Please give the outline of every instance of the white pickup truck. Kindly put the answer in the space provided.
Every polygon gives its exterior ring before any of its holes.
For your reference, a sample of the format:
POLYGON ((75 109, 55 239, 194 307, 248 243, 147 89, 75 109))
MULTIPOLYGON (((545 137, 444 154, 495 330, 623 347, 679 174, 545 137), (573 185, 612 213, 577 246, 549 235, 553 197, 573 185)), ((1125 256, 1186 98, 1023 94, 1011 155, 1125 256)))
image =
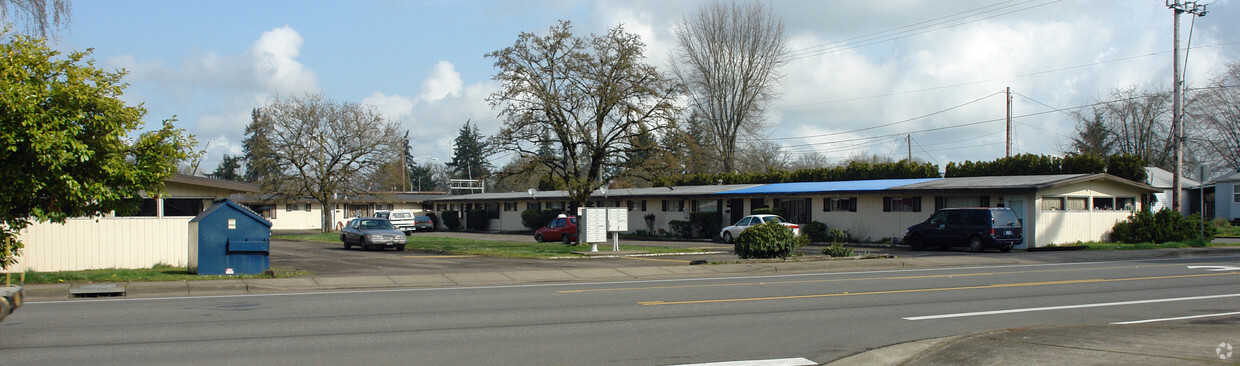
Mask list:
POLYGON ((407 236, 416 231, 416 221, 414 213, 410 211, 394 210, 392 211, 376 211, 373 216, 380 218, 388 219, 396 229, 396 230, 401 231, 407 236))

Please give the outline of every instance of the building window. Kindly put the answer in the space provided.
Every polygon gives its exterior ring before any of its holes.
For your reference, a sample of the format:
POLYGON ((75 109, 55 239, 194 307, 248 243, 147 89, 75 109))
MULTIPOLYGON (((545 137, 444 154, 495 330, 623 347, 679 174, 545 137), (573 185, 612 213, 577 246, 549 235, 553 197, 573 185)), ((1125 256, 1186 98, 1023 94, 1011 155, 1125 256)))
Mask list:
POLYGON ((151 198, 146 198, 141 200, 137 209, 137 210, 131 213, 116 211, 113 216, 120 217, 158 217, 158 203, 157 199, 151 198))
POLYGON ((163 217, 183 217, 187 216, 191 217, 196 216, 203 211, 204 205, 203 206, 204 199, 200 198, 168 198, 163 200, 163 217))
POLYGON ((297 204, 286 204, 286 212, 293 212, 291 211, 297 210, 297 204))
POLYGON ((1067 197, 1067 205, 1066 209, 1072 211, 1081 211, 1088 210, 1088 198, 1084 197, 1067 197))
POLYGON ((884 212, 921 212, 921 197, 884 197, 884 212))
POLYGON ((1233 202, 1236 203, 1240 203, 1240 191, 1237 191, 1233 193, 1233 202))
POLYGON ((1092 197, 1092 204, 1093 210, 1115 210, 1115 198, 1109 197, 1092 197))
POLYGON ((752 212, 754 210, 767 207, 765 203, 765 199, 763 198, 753 198, 755 199, 751 199, 751 206, 750 211, 752 212))
POLYGON ((500 215, 500 203, 486 203, 485 205, 479 204, 476 206, 484 206, 478 208, 481 209, 485 206, 486 215, 488 219, 498 219, 500 215))
POLYGON ((1060 211, 1064 210, 1064 198, 1060 197, 1044 197, 1042 201, 1042 211, 1060 211))
POLYGON ((635 209, 635 205, 634 201, 630 200, 628 200, 627 203, 627 209, 628 211, 632 211, 635 209))
POLYGON ((670 201, 668 200, 662 200, 661 203, 661 210, 662 212, 666 212, 669 211, 669 205, 670 201))
POLYGON ((307 212, 311 212, 312 210, 312 205, 311 203, 307 203, 305 206, 305 211, 307 212))
POLYGON ((542 210, 542 206, 540 202, 527 202, 526 207, 527 210, 533 210, 540 211, 542 210))
POLYGON ((643 212, 647 211, 647 201, 645 200, 641 200, 640 203, 640 210, 643 212))
POLYGON ((853 197, 848 198, 823 198, 823 212, 857 212, 857 198, 853 197))
POLYGON ((1119 197, 1115 198, 1116 202, 1116 207, 1120 209, 1132 211, 1136 209, 1135 202, 1135 197, 1119 197))

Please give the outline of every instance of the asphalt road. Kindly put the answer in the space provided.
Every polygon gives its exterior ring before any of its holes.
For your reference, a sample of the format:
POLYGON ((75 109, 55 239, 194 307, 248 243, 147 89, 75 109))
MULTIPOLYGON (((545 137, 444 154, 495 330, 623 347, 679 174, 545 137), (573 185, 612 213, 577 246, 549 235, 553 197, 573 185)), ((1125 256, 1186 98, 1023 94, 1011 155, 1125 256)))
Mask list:
POLYGON ((183 298, 68 301, 27 304, 20 315, 0 324, 0 357, 6 365, 43 364, 469 364, 474 365, 581 364, 657 365, 761 359, 803 358, 821 363, 889 344, 1004 328, 1057 324, 1105 324, 1198 315, 1204 318, 1177 321, 1240 324, 1240 316, 1220 315, 1240 308, 1240 257, 1195 258, 882 271, 704 279, 326 293, 183 298))

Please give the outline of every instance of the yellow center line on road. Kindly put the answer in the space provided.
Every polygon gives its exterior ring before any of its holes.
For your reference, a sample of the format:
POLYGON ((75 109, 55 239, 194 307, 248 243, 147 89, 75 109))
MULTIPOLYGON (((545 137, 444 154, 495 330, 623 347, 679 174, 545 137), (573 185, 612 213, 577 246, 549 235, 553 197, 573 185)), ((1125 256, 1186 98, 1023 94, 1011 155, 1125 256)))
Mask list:
POLYGON ((850 292, 824 294, 802 295, 767 297, 722 299, 676 301, 647 301, 637 302, 641 305, 672 305, 695 304, 738 302, 801 299, 852 296, 913 293, 984 289, 1041 286, 1071 284, 1102 283, 1114 282, 1187 278, 1219 276, 1240 274, 1240 272, 1228 272, 1224 273, 1215 273, 1150 277, 1107 279, 1089 279, 997 284, 974 286, 896 290, 849 293, 850 292))
POLYGON ((656 258, 634 257, 623 256, 622 259, 640 260, 657 261, 671 262, 682 263, 691 263, 691 261, 683 260, 666 259, 656 258))
POLYGON ((704 284, 661 286, 592 289, 574 290, 562 290, 556 292, 563 293, 576 293, 622 291, 652 290, 667 289, 690 288, 725 287, 742 286, 767 285, 818 283, 863 281, 868 280, 900 280, 982 276, 1033 273, 1082 271, 1087 270, 1120 269, 1126 269, 1171 266, 1179 266, 1183 264, 1161 264, 1159 265, 1142 265, 1062 269, 1035 270, 1021 271, 994 272, 959 274, 944 274, 909 276, 900 276, 869 278, 832 279, 784 281, 770 281, 723 284, 704 284))

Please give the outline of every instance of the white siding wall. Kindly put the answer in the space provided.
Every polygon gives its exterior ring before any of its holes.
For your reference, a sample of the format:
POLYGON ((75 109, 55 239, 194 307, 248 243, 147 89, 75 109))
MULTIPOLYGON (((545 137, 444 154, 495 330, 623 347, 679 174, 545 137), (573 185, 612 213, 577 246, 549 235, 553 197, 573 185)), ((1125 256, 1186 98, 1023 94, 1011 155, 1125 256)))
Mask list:
POLYGON ((825 223, 829 229, 840 229, 846 231, 854 237, 878 240, 889 237, 902 237, 907 227, 923 221, 934 212, 934 196, 922 196, 922 210, 918 212, 883 212, 883 195, 843 195, 829 197, 836 198, 857 197, 857 212, 822 212, 822 196, 813 197, 812 220, 825 223))
POLYGON ((1071 244, 1080 241, 1104 241, 1109 239, 1109 234, 1115 223, 1125 220, 1131 215, 1133 211, 1120 210, 1093 210, 1092 205, 1092 197, 1134 197, 1134 210, 1141 210, 1141 192, 1121 184, 1101 180, 1051 188, 1039 193, 1030 210, 1036 213, 1034 223, 1026 225, 1026 238, 1034 243, 1035 248, 1055 244, 1071 244), (1088 199, 1086 210, 1042 210, 1043 199, 1059 197, 1083 197, 1088 199), (1033 229, 1033 237, 1028 234, 1031 225, 1033 229))
POLYGON ((287 211, 286 205, 282 204, 274 205, 274 210, 275 218, 269 220, 272 224, 272 230, 318 230, 321 226, 321 216, 322 212, 320 204, 314 203, 310 212, 305 211, 305 203, 299 203, 296 210, 287 211))
POLYGON ((43 223, 35 224, 23 231, 20 236, 25 245, 19 264, 8 269, 12 272, 21 272, 27 269, 40 272, 116 268, 148 268, 161 263, 176 266, 186 266, 188 255, 188 224, 191 217, 165 218, 152 218, 125 218, 69 219, 65 224, 43 223))

